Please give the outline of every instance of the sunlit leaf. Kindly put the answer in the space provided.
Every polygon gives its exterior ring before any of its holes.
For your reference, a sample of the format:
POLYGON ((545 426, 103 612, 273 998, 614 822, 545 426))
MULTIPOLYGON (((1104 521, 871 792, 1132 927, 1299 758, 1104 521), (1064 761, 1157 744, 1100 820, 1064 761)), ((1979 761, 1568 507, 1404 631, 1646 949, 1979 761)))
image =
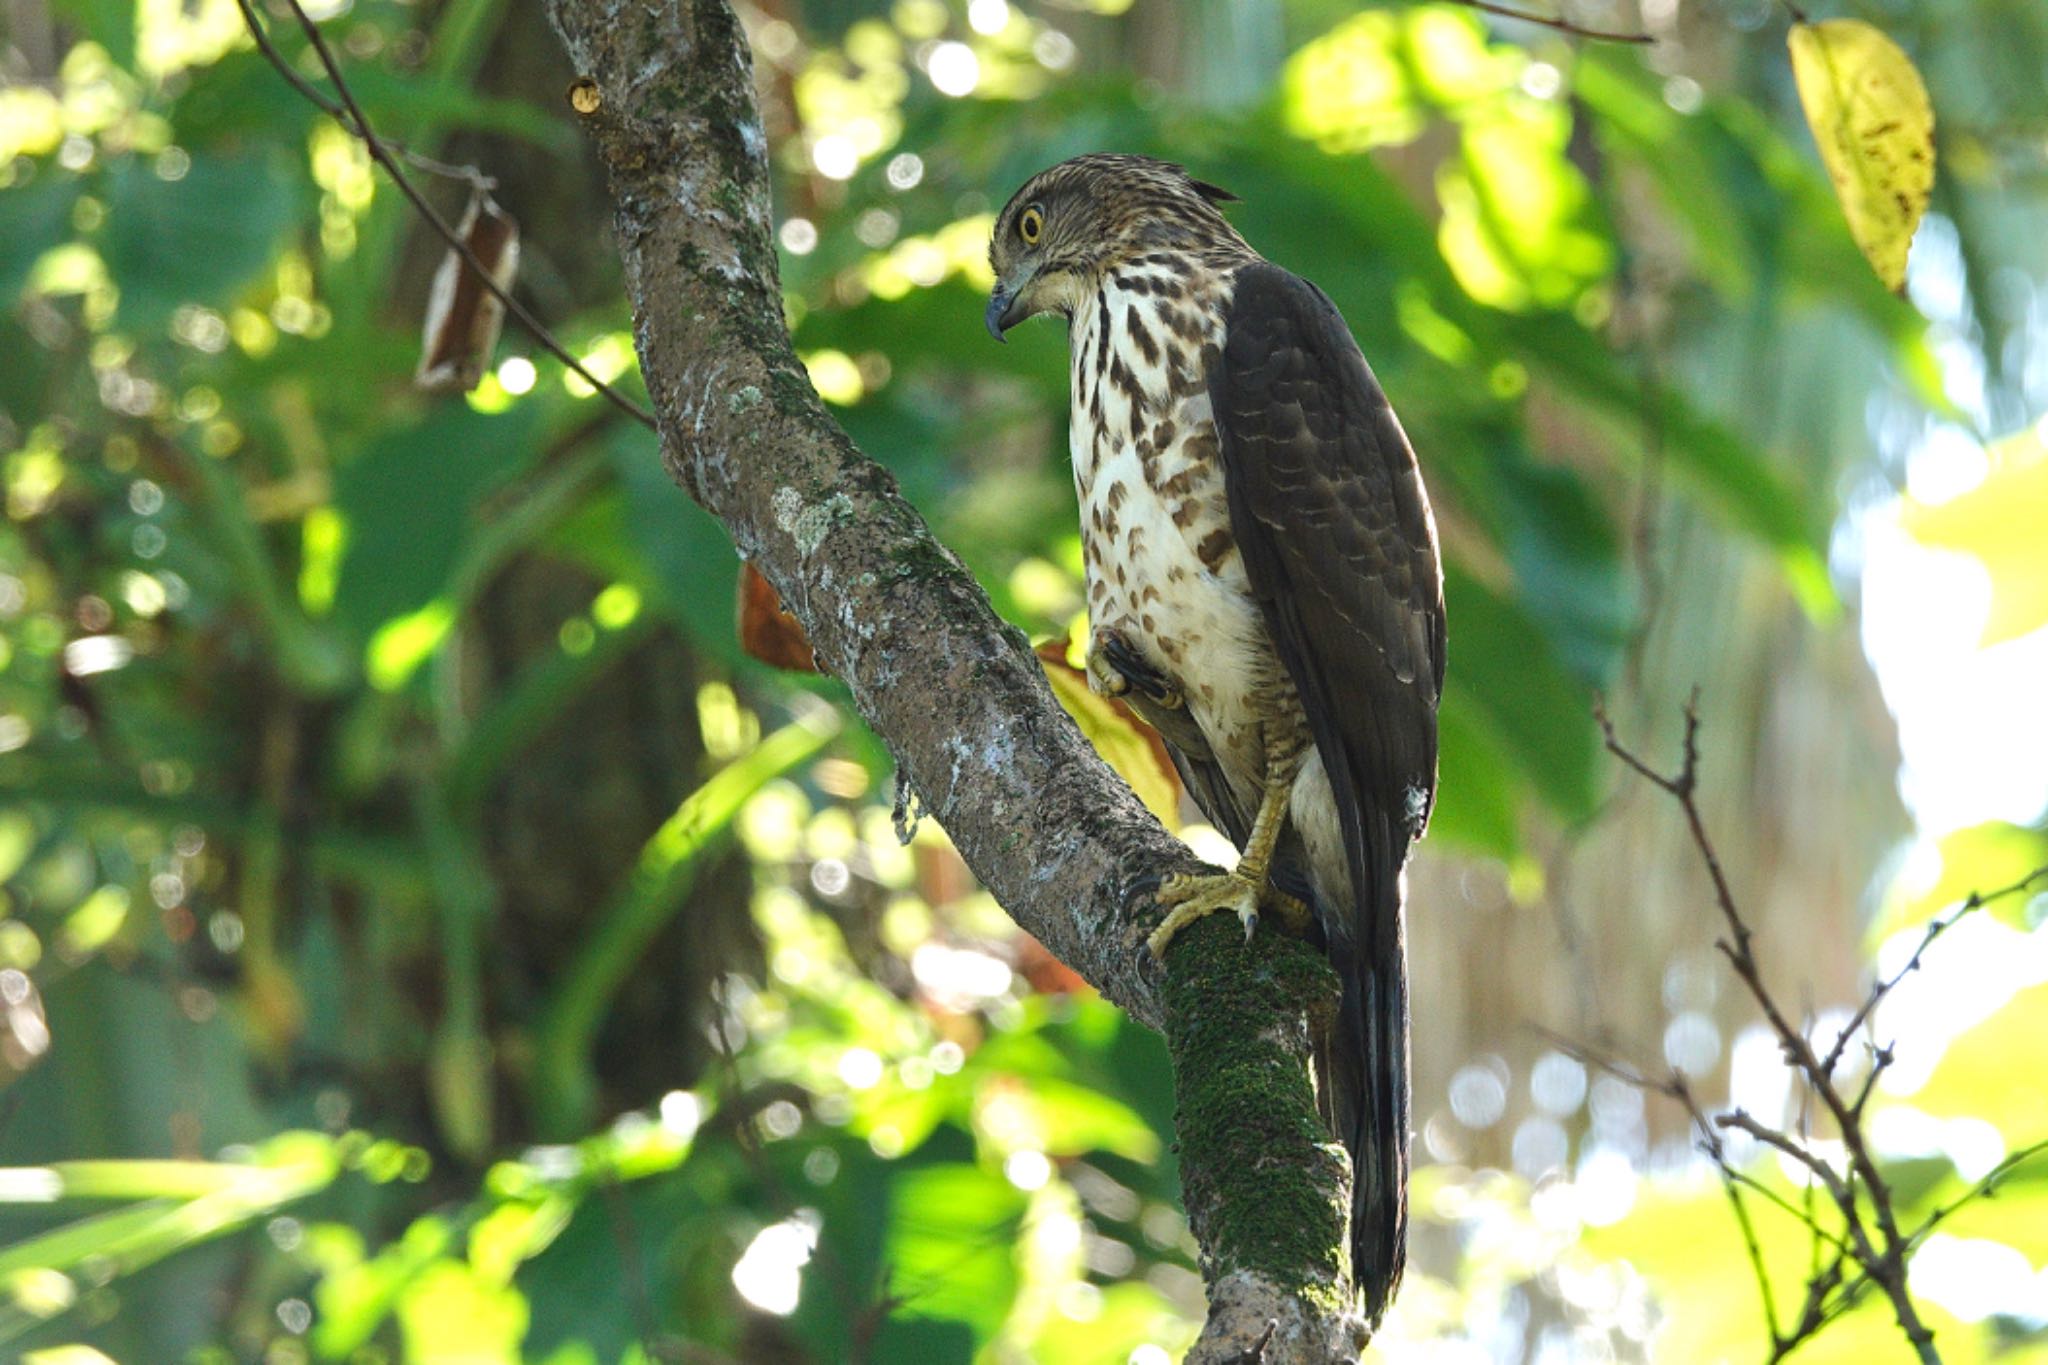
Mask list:
POLYGON ((22 1365, 116 1365, 114 1358, 93 1347, 82 1344, 68 1344, 28 1351, 21 1357, 22 1365))
POLYGON ((1151 1284, 1125 1281, 1102 1290, 1100 1301, 1089 1315, 1079 1318, 1062 1313, 1050 1315, 1031 1349, 1032 1359, 1061 1362, 1065 1365, 1126 1365, 1138 1348, 1149 1345, 1176 1360, 1194 1339, 1194 1329, 1151 1284))
MULTIPOLYGON (((1939 873, 1931 883, 1910 880, 1920 863, 1911 861, 1890 888, 1872 931, 1874 938, 1883 938, 1903 927, 1918 924, 1954 907, 1973 894, 1988 894, 2013 885, 2037 869, 2048 866, 2048 832, 1999 822, 1990 822, 1949 833, 1938 842, 1939 873)), ((2022 928, 2031 928, 2033 897, 2048 893, 2048 880, 2042 881, 2031 894, 2014 894, 1985 906, 1982 912, 2022 928)))
POLYGON ((1399 55, 1400 23, 1392 12, 1361 14, 1300 49, 1288 63, 1282 85, 1284 115, 1291 133, 1313 140, 1330 152, 1349 152, 1411 141, 1427 122, 1399 55))
POLYGON ((1566 155, 1573 125, 1565 106, 1511 104, 1493 116, 1465 121, 1460 161, 1446 164, 1436 187, 1443 212, 1438 228, 1440 249, 1462 286, 1478 301, 1505 309, 1566 307, 1609 272, 1613 261, 1609 235, 1595 215, 1585 177, 1566 155))
POLYGON ((24 812, 0 813, 0 883, 12 879, 27 860, 35 845, 36 829, 34 821, 24 812))
POLYGON ((1083 672, 1065 661, 1064 651, 1056 645, 1041 648, 1039 653, 1054 694, 1106 762, 1130 785, 1147 808, 1171 830, 1179 827, 1179 781, 1156 733, 1137 720, 1123 703, 1092 693, 1083 672))
MULTIPOLYGON (((1765 1341, 1757 1289, 1725 1196, 1716 1182, 1696 1179, 1683 1185, 1647 1190, 1629 1215, 1610 1227, 1588 1231, 1582 1244, 1595 1257, 1626 1260, 1649 1279, 1666 1316, 1661 1339, 1671 1359, 1689 1362, 1750 1359, 1761 1354, 1765 1341)), ((1773 1216, 1758 1226, 1770 1263, 1790 1272, 1806 1254, 1804 1228, 1773 1216)))
MULTIPOLYGON (((1999 1183, 1990 1198, 1975 1198, 1942 1220, 1941 1231, 1953 1237, 1990 1239, 2017 1249, 2037 1266, 2048 1262, 2048 1154, 2039 1154, 1999 1183)), ((1967 1191, 1966 1183, 1959 1181, 1941 1191, 1942 1202, 1961 1199, 1967 1191)))
MULTIPOLYGON (((1648 1279, 1662 1316, 1652 1357, 1662 1365, 1713 1365, 1768 1357, 1768 1341, 1755 1273, 1724 1191, 1710 1176, 1650 1188, 1627 1217, 1610 1227, 1587 1230, 1579 1246, 1601 1259, 1624 1258, 1648 1279)), ((1798 1353, 1797 1359, 1833 1365, 1857 1365, 1876 1360, 1911 1359, 1904 1337, 1881 1301, 1869 1302, 1832 1325, 1798 1353)), ((1811 1269, 1811 1241, 1806 1227, 1784 1212, 1752 1196, 1753 1218, 1761 1255, 1782 1306, 1796 1305, 1811 1269)), ((1750 1173, 1796 1203, 1799 1193, 1773 1172, 1759 1168, 1750 1173)), ((1928 1305, 1921 1305, 1938 1331, 1955 1321, 1928 1305)), ((1964 1340, 1959 1336, 1943 1336, 1944 1346, 1964 1340)))
POLYGON ((59 951, 74 959, 86 956, 99 949, 119 933, 127 920, 131 899, 127 889, 119 886, 106 886, 98 889, 67 916, 56 940, 59 951))
POLYGON ((929 1139, 947 1115, 949 1097, 940 1086, 911 1089, 892 1078, 860 1095, 848 1130, 857 1135, 872 1138, 885 1133, 881 1141, 890 1150, 906 1153, 915 1152, 929 1139))
POLYGON ((1053 1156, 1079 1155, 1098 1150, 1110 1152, 1134 1161, 1149 1162, 1157 1158, 1160 1143, 1158 1134, 1130 1107, 1118 1099, 1083 1086, 1046 1077, 1034 1077, 1028 1083, 1019 1101, 1032 1112, 1045 1152, 1053 1156))
POLYGON ((517 1365, 529 1318, 526 1300, 515 1288, 493 1282, 461 1262, 449 1260, 431 1265, 402 1293, 397 1310, 409 1359, 460 1362, 469 1365, 517 1365))
POLYGON ((1900 512, 1905 529, 1923 545, 1966 552, 1980 560, 1991 578, 1992 604, 1978 643, 1983 648, 2017 638, 2048 624, 2048 556, 2043 528, 2048 526, 2048 430, 2039 424, 1989 447, 1990 471, 1978 487, 1934 506, 1907 499, 1900 512))
POLYGON ((428 1266, 441 1261, 455 1240, 447 1219, 431 1215, 417 1220, 373 1258, 331 1268, 314 1291, 318 1314, 314 1341, 319 1350, 330 1356, 343 1356, 370 1339, 397 1302, 402 1291, 428 1266))
POLYGON ((391 618, 372 637, 366 650, 366 673, 373 686, 388 692, 401 690, 418 669, 440 646, 454 624, 454 605, 444 598, 436 598, 415 611, 391 618))
POLYGON ((971 1324, 984 1336, 993 1332, 1007 1315, 1018 1284, 1012 1246, 1028 1199, 1000 1176, 973 1165, 940 1165, 905 1172, 892 1185, 885 1261, 892 1269, 891 1291, 902 1299, 902 1312, 915 1316, 954 1318, 971 1324))
POLYGON ((1814 24, 1794 23, 1788 37, 1794 75, 1802 103, 1855 240, 1881 279, 1893 290, 1903 287, 1909 246, 1931 192, 1935 173, 1934 114, 1919 73, 1904 52, 1884 32, 1860 20, 1840 19, 1814 24))
POLYGON ((2048 986, 2035 986, 2016 993, 2006 1004, 1949 1044, 1927 1083, 1907 1097, 1912 1106, 1937 1117, 1971 1117, 1992 1123, 2013 1148, 2048 1136, 2048 1075, 2039 1066, 2025 1065, 2020 1059, 2039 1058, 2043 1039, 2048 1037, 2048 986))

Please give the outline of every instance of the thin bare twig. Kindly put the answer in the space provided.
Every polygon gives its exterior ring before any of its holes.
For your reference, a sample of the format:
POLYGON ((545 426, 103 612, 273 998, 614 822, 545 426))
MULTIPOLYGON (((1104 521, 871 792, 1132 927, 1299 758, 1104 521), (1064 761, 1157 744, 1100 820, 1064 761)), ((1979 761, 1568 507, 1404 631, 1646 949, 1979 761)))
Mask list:
POLYGON ((1772 1361, 1780 1360, 1875 1287, 1887 1297, 1897 1324, 1924 1365, 1941 1359, 1907 1287, 1907 1258, 1936 1223, 1973 1199, 1987 1196, 2000 1176, 2048 1144, 2022 1149, 1955 1202, 1907 1232, 1901 1230, 1895 1198, 1870 1149, 1863 1118, 1879 1079, 1894 1059, 1890 1047, 1873 1043, 1871 1066, 1851 1100, 1835 1077, 1851 1039, 1865 1030, 1876 1008, 1909 973, 1918 969, 1929 946, 1960 919, 1991 902, 2025 892, 2048 877, 2047 866, 1999 890, 1972 895, 1953 911, 1931 922, 1907 964, 1877 982, 1822 1056, 1806 1029, 1796 1026, 1763 979, 1751 928, 1741 912, 1697 803, 1700 722, 1697 689, 1685 707, 1680 766, 1675 773, 1661 772, 1621 743, 1605 710, 1596 705, 1595 714, 1606 748, 1629 769, 1678 802, 1727 931, 1715 944, 1768 1022, 1785 1061, 1804 1086, 1796 1137, 1739 1110, 1706 1119, 1680 1074, 1663 1083, 1621 1064, 1606 1068, 1624 1080, 1679 1101, 1702 1133, 1702 1145, 1721 1173, 1762 1293, 1772 1361), (1806 1293, 1797 1321, 1783 1326, 1742 1190, 1759 1194, 1806 1225, 1814 1236, 1806 1293), (1732 1167, 1716 1131, 1737 1131, 1783 1154, 1808 1176, 1802 1210, 1732 1167), (1810 1135, 1810 1105, 1816 1101, 1841 1136, 1841 1166, 1819 1155, 1810 1135), (1843 1223, 1839 1238, 1823 1226, 1813 1201, 1815 1188, 1824 1191, 1843 1223))
POLYGON ((1493 15, 1544 27, 1589 40, 1640 45, 1654 44, 1655 35, 1641 32, 1605 30, 1585 26, 1564 18, 1534 14, 1487 0, 1452 0, 1457 4, 1493 15))
MULTIPOLYGON (((326 97, 295 71, 271 42, 249 0, 238 0, 245 22, 266 59, 295 87, 358 139, 418 213, 475 274, 482 287, 502 304, 539 344, 623 412, 650 429, 657 428, 652 413, 593 374, 525 305, 497 283, 491 272, 460 235, 409 180, 399 162, 398 146, 378 136, 344 77, 339 63, 318 26, 296 0, 285 0, 334 87, 339 103, 326 97)), ((468 170, 434 162, 435 172, 469 179, 468 170)), ((471 183, 481 184, 480 173, 471 183)))
MULTIPOLYGON (((369 140, 369 135, 353 125, 345 107, 317 88, 298 71, 276 46, 254 12, 251 0, 236 0, 244 21, 260 52, 272 67, 308 101, 341 123, 360 139, 369 140)), ((388 138, 379 138, 386 147, 409 164, 427 173, 463 182, 484 190, 495 189, 497 182, 474 165, 459 165, 442 161, 412 150, 404 144, 388 138)))
POLYGON ((1936 940, 1964 917, 1982 908, 2031 889, 2036 882, 2048 883, 2048 865, 2036 869, 2009 885, 1987 893, 1973 892, 1952 911, 1931 920, 1909 960, 1890 977, 1880 979, 1852 1017, 1844 1026, 1823 1063, 1825 1070, 1831 1072, 1839 1062, 1849 1042, 1882 1001, 1907 976, 1920 968, 1924 954, 1936 940))
POLYGON ((1909 1244, 1916 1247, 1948 1218, 1975 1201, 1993 1196, 1999 1183, 2019 1167, 2048 1152, 2048 1139, 2042 1139, 2010 1153, 1960 1196, 1932 1211, 1909 1235, 1909 1244))

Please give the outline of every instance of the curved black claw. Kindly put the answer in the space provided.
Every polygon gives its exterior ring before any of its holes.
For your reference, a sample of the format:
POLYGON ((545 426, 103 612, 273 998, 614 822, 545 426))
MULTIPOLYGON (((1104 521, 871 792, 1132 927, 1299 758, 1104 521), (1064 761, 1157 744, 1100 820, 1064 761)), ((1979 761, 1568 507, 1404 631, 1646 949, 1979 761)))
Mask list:
POLYGON ((1169 874, 1164 872, 1147 872, 1135 876, 1126 886, 1124 898, 1124 909, 1136 910, 1148 905, 1156 905, 1159 890, 1169 874))
POLYGON ((1183 703, 1182 694, 1170 677, 1155 665, 1119 630, 1101 629, 1095 632, 1091 644, 1091 651, 1126 682, 1129 691, 1163 709, 1178 709, 1183 703))

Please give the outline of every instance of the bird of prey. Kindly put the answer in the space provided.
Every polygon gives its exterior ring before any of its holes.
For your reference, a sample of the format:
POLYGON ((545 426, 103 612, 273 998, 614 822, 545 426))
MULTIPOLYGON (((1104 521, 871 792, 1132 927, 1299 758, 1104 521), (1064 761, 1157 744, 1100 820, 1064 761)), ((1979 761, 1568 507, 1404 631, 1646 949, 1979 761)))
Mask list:
POLYGON ((1068 160, 1030 178, 997 216, 990 253, 997 281, 985 318, 995 338, 1032 314, 1057 313, 1068 321, 1071 380, 1070 450, 1080 509, 1091 631, 1088 673, 1096 690, 1123 697, 1161 731, 1195 801, 1243 853, 1230 874, 1170 877, 1157 894, 1169 912, 1150 944, 1160 955, 1179 928, 1219 909, 1237 913, 1250 936, 1262 907, 1324 947, 1343 985, 1339 1014, 1316 1046, 1319 1105, 1352 1162, 1351 1275, 1377 1325, 1404 1268, 1410 1106, 1403 866, 1433 807, 1437 765, 1437 709, 1445 667, 1445 618, 1434 522, 1411 444, 1340 315, 1322 291, 1255 253, 1219 210, 1236 197, 1165 161, 1101 153, 1068 160))

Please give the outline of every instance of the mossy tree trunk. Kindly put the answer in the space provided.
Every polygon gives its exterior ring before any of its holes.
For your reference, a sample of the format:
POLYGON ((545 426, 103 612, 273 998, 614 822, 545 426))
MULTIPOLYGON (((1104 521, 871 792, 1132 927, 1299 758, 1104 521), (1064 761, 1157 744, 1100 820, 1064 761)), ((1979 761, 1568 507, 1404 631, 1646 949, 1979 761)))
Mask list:
POLYGON ((1266 935, 1247 947, 1229 923, 1207 922, 1182 937, 1163 972, 1143 946, 1158 913, 1147 890, 1165 875, 1201 867, 1103 764, 1059 707, 1022 635, 996 617, 974 579, 827 414, 794 353, 784 324, 769 199, 767 154, 745 34, 726 0, 549 0, 549 13, 581 77, 572 100, 608 171, 641 368, 661 424, 663 460, 676 480, 717 518, 805 626, 822 666, 848 686, 854 703, 978 876, 1022 925, 1133 1016, 1167 1035, 1176 1065, 1184 1187, 1210 1293, 1210 1316, 1190 1361, 1318 1365, 1355 1356, 1363 1332, 1343 1270, 1348 1171, 1318 1124, 1308 1069, 1309 1015, 1334 1007, 1334 980, 1310 948, 1266 935))

